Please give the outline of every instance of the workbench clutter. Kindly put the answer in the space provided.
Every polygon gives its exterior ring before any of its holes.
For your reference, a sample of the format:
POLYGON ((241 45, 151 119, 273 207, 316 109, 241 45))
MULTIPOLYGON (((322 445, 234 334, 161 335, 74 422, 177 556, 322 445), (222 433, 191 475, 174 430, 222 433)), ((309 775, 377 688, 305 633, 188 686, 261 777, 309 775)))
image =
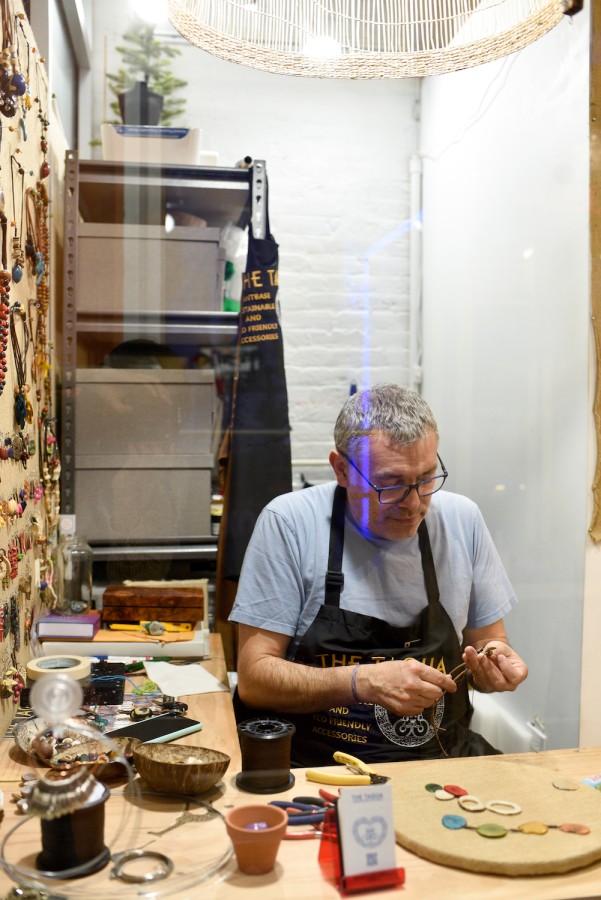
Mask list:
POLYGON ((52 141, 51 104, 46 72, 21 0, 1 0, 2 51, 0 59, 0 359, 0 522, 3 531, 0 541, 0 734, 8 729, 25 683, 25 666, 31 655, 32 622, 54 604, 52 555, 56 542, 59 501, 60 457, 56 435, 55 400, 53 391, 51 322, 54 301, 50 277, 50 202, 55 183, 54 168, 51 175, 52 141))
POLYGON ((100 609, 90 611, 82 615, 59 615, 53 610, 51 614, 38 620, 36 630, 40 643, 39 650, 46 655, 69 652, 69 642, 77 642, 77 652, 97 656, 143 656, 205 658, 209 655, 208 597, 208 580, 204 578, 173 581, 126 581, 121 584, 108 585, 103 591, 100 609))
MULTIPOLYGON (((104 900, 118 889, 119 896, 154 897, 188 891, 222 871, 233 855, 223 815, 199 798, 219 784, 231 760, 226 754, 205 747, 143 743, 135 738, 118 736, 121 729, 103 734, 80 718, 83 697, 81 687, 67 675, 59 673, 41 678, 33 687, 31 699, 37 716, 29 722, 43 723, 43 739, 56 750, 51 757, 35 757, 44 767, 34 772, 23 772, 19 794, 15 799, 22 814, 6 833, 0 846, 0 865, 22 888, 42 889, 55 896, 104 900), (173 841, 170 832, 181 827, 183 840, 173 841), (202 840, 198 842, 198 824, 202 822, 202 840)), ((154 720, 171 717, 169 709, 154 720)), ((173 720, 186 720, 174 710, 173 720)), ((33 742, 25 752, 36 753, 33 742)))

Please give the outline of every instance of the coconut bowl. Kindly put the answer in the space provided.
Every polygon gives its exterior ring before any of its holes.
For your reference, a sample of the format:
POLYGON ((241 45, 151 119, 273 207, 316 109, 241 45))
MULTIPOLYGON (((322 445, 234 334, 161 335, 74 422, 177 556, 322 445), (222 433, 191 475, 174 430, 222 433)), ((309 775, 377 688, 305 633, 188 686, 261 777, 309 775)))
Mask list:
POLYGON ((133 748, 134 764, 142 780, 156 792, 180 795, 197 795, 206 792, 219 782, 229 766, 230 757, 219 751, 202 747, 168 743, 143 743, 133 748))

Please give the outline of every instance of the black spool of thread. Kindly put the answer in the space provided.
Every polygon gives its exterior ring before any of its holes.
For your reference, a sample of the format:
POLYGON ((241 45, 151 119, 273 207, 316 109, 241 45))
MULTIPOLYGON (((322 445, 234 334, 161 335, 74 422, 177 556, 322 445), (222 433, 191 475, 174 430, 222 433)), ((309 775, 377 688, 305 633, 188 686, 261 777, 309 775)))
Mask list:
POLYGON ((42 852, 37 855, 36 867, 48 874, 61 875, 65 878, 79 877, 91 874, 103 868, 109 861, 111 856, 110 851, 104 844, 104 806, 111 792, 103 785, 101 795, 88 801, 80 808, 67 814, 49 820, 41 819, 42 852))
POLYGON ((237 729, 240 741, 242 760, 242 770, 236 777, 236 784, 240 789, 253 793, 271 793, 286 790, 294 785, 295 779, 290 771, 291 741, 296 729, 294 725, 288 721, 271 718, 256 718, 241 722, 237 729))

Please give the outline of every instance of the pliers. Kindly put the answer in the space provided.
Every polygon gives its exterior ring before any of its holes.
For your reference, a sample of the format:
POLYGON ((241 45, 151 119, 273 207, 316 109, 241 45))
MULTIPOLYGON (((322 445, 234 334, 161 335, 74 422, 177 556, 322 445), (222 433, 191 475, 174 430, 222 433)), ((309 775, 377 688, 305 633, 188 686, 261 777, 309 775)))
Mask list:
POLYGON ((294 800, 270 801, 270 804, 283 809, 288 813, 288 826, 305 825, 313 825, 312 829, 300 832, 287 830, 283 839, 309 839, 321 836, 321 832, 315 827, 322 824, 325 816, 325 809, 326 803, 316 799, 314 803, 312 798, 305 798, 313 802, 307 803, 294 800))
POLYGON ((332 773, 319 771, 314 769, 307 770, 306 775, 307 780, 318 783, 345 786, 379 784, 387 782, 390 778, 378 774, 370 767, 357 758, 337 750, 333 755, 334 760, 346 766, 351 772, 332 773))

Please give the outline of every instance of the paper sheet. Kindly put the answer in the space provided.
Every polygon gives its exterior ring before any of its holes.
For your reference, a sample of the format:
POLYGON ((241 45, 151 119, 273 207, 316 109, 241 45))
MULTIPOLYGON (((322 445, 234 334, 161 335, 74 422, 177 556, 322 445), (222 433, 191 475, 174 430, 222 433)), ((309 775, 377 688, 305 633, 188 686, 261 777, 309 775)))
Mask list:
POLYGON ((200 665, 191 665, 183 666, 161 661, 146 661, 145 666, 149 678, 154 681, 165 695, 177 698, 181 696, 230 690, 200 665))

